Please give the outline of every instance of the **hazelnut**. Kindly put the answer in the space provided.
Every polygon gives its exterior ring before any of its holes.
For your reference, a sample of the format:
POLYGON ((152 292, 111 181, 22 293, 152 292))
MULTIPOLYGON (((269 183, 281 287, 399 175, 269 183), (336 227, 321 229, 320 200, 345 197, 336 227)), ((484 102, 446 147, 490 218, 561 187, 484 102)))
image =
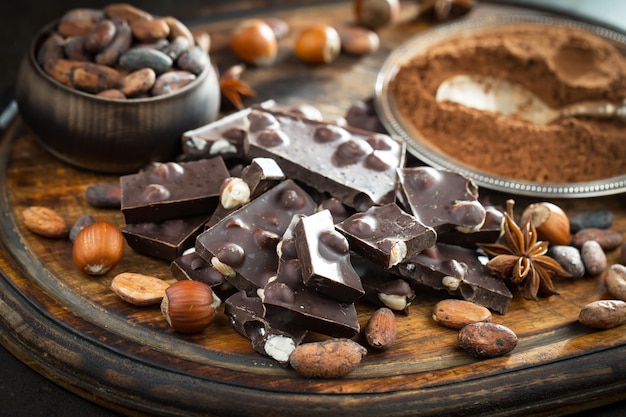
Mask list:
POLYGON ((246 63, 258 66, 270 66, 275 62, 277 54, 278 46, 276 36, 273 29, 264 21, 260 19, 247 19, 238 24, 231 34, 230 43, 232 49, 235 54, 246 63))
POLYGON ((565 212, 558 206, 549 202, 542 202, 529 205, 522 214, 521 219, 522 225, 529 219, 537 231, 538 239, 546 241, 553 245, 568 245, 571 240, 570 226, 569 219, 565 212))
POLYGON ((125 241, 121 232, 118 227, 108 222, 98 221, 84 227, 76 236, 73 245, 73 260, 78 269, 90 275, 103 275, 116 266, 121 261, 125 246, 125 241))
POLYGON ((400 5, 399 0, 355 0, 353 8, 356 22, 358 24, 373 30, 392 25, 397 21, 400 10, 400 5))
POLYGON ((324 25, 318 25, 307 28, 299 34, 295 44, 295 53, 298 58, 307 63, 312 64, 327 64, 335 60, 338 56, 341 50, 341 42, 338 32, 332 26, 324 25))
POLYGON ((215 317, 216 309, 220 306, 221 301, 213 292, 210 286, 202 282, 190 280, 183 280, 170 285, 165 291, 161 304, 161 311, 171 328, 182 333, 196 333, 201 331, 208 327, 215 317))

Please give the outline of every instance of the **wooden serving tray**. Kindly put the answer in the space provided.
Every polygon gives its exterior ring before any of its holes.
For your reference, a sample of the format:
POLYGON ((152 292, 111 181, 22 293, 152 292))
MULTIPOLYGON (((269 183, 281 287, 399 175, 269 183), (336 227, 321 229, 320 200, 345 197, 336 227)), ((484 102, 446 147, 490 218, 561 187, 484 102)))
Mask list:
MULTIPOLYGON (((140 308, 125 303, 108 288, 116 273, 135 272, 171 279, 168 263, 137 254, 128 247, 120 264, 104 277, 91 277, 80 273, 72 263, 70 240, 45 239, 24 229, 20 212, 31 204, 55 208, 70 224, 84 213, 123 226, 123 217, 118 210, 96 210, 84 201, 85 188, 97 182, 116 183, 119 177, 99 175, 74 169, 51 157, 39 146, 30 130, 17 118, 0 141, 0 241, 0 343, 34 369, 77 394, 128 415, 299 416, 339 415, 356 416, 538 415, 567 414, 626 398, 626 333, 623 327, 604 331, 589 330, 576 322, 580 308, 589 302, 608 297, 601 276, 556 283, 560 295, 534 302, 515 297, 506 315, 494 315, 494 321, 509 327, 519 335, 519 344, 511 354, 490 360, 475 360, 456 347, 457 332, 437 325, 430 319, 434 304, 447 295, 426 288, 418 294, 407 316, 398 315, 397 343, 386 351, 367 354, 361 366, 341 380, 309 380, 252 351, 250 343, 234 331, 223 313, 203 334, 188 336, 173 333, 157 307, 140 308)), ((383 47, 378 53, 361 58, 343 56, 331 66, 313 68, 302 65, 287 50, 275 68, 249 71, 247 78, 260 95, 254 100, 271 98, 286 104, 312 103, 328 116, 342 116, 354 101, 371 96, 376 72, 386 53, 404 39, 427 26, 405 18, 398 27, 381 32, 383 47)), ((350 21, 350 3, 344 2, 271 14, 289 20, 293 31, 311 21, 350 21)), ((556 201, 566 209, 610 209, 618 215, 613 229, 626 232, 626 201, 624 195, 591 199, 556 201)), ((205 28, 218 31, 231 26, 234 22, 217 18, 205 28)), ((373 311, 371 306, 359 305, 359 316, 362 326, 373 311)), ((511 197, 482 189, 496 203, 511 197)), ((533 200, 517 198, 519 207, 533 200)))

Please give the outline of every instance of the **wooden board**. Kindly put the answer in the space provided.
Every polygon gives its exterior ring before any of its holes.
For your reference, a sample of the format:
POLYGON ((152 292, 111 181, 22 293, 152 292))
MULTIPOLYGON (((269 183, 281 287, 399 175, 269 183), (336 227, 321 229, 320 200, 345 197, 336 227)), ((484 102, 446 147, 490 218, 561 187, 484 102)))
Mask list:
MULTIPOLYGON (((34 369, 80 395, 128 415, 210 415, 214 416, 293 415, 404 416, 429 415, 556 415, 589 408, 626 398, 626 333, 623 328, 595 332, 576 323, 580 308, 591 301, 607 297, 601 276, 557 283, 560 295, 534 302, 515 297, 506 315, 496 315, 493 320, 514 329, 521 340, 511 355, 487 360, 475 360, 456 348, 456 332, 436 325, 430 317, 434 304, 446 295, 427 289, 419 293, 407 316, 398 316, 398 343, 387 351, 369 354, 358 369, 340 380, 307 380, 252 351, 249 342, 234 332, 224 314, 204 333, 187 337, 171 331, 157 307, 137 308, 118 299, 108 287, 115 273, 130 271, 171 279, 168 263, 139 255, 128 248, 119 267, 103 277, 89 277, 77 271, 72 262, 70 241, 41 238, 24 229, 20 212, 31 204, 53 207, 71 223, 84 213, 123 226, 123 217, 118 210, 95 210, 84 201, 84 190, 95 182, 117 182, 118 178, 76 170, 52 158, 38 146, 32 133, 17 119, 4 134, 0 145, 0 238, 3 244, 0 253, 0 342, 34 369)), ((257 100, 272 98, 287 104, 313 103, 329 116, 341 116, 354 101, 371 95, 377 68, 392 47, 427 26, 405 18, 397 28, 381 33, 385 45, 376 55, 360 58, 342 56, 333 66, 314 68, 300 64, 285 47, 279 65, 270 69, 249 71, 248 78, 259 93, 257 100)), ((293 31, 311 21, 350 19, 349 3, 272 13, 290 20, 293 31)), ((556 201, 568 210, 602 208, 616 212, 615 230, 626 232, 626 199, 624 195, 576 201, 556 201)), ((216 19, 205 27, 217 31, 230 27, 234 22, 216 19)), ((374 308, 359 305, 359 319, 363 325, 374 308)), ((501 202, 509 196, 481 189, 495 202, 501 202)), ((518 206, 533 200, 518 198, 518 206)))

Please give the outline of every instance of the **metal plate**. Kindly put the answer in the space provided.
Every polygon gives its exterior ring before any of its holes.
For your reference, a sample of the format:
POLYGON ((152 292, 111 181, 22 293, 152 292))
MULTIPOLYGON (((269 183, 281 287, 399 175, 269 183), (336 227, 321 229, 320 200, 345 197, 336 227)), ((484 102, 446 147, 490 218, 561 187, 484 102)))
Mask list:
POLYGON ((472 179, 480 186, 499 191, 536 197, 579 198, 618 194, 626 191, 626 174, 595 181, 571 183, 543 183, 518 180, 494 175, 460 163, 449 156, 431 148, 417 129, 407 120, 403 118, 389 89, 390 84, 403 64, 432 46, 446 40, 462 35, 466 36, 484 29, 489 29, 516 24, 530 24, 566 27, 586 31, 616 44, 622 51, 626 51, 626 36, 617 32, 594 25, 563 19, 540 16, 497 16, 469 19, 444 25, 422 32, 401 45, 392 52, 383 64, 377 77, 375 87, 376 108, 383 123, 389 131, 406 141, 408 151, 424 163, 438 168, 449 169, 462 173, 472 179))

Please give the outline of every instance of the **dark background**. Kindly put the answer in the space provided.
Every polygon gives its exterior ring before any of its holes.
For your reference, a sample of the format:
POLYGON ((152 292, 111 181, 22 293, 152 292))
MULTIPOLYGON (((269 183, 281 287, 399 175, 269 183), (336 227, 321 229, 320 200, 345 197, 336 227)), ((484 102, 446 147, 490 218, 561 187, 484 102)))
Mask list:
MULTIPOLYGON (((119 415, 76 396, 43 377, 18 360, 0 345, 0 416, 15 417, 53 417, 92 416, 113 417, 119 415)), ((77 7, 101 8, 112 1, 84 0, 80 1, 60 0, 39 1, 35 0, 4 0, 0 5, 0 85, 0 112, 11 96, 20 61, 29 43, 39 28, 59 17, 67 10, 77 7)), ((520 0, 500 2, 551 9, 600 23, 626 33, 626 1, 601 0, 520 0)), ((176 1, 156 0, 131 1, 135 6, 160 15, 173 15, 189 25, 196 21, 211 20, 212 10, 225 8, 232 0, 182 0, 176 1)), ((592 417, 614 417, 626 415, 626 402, 580 414, 592 417)), ((271 7, 284 7, 285 1, 264 1, 271 7)))

